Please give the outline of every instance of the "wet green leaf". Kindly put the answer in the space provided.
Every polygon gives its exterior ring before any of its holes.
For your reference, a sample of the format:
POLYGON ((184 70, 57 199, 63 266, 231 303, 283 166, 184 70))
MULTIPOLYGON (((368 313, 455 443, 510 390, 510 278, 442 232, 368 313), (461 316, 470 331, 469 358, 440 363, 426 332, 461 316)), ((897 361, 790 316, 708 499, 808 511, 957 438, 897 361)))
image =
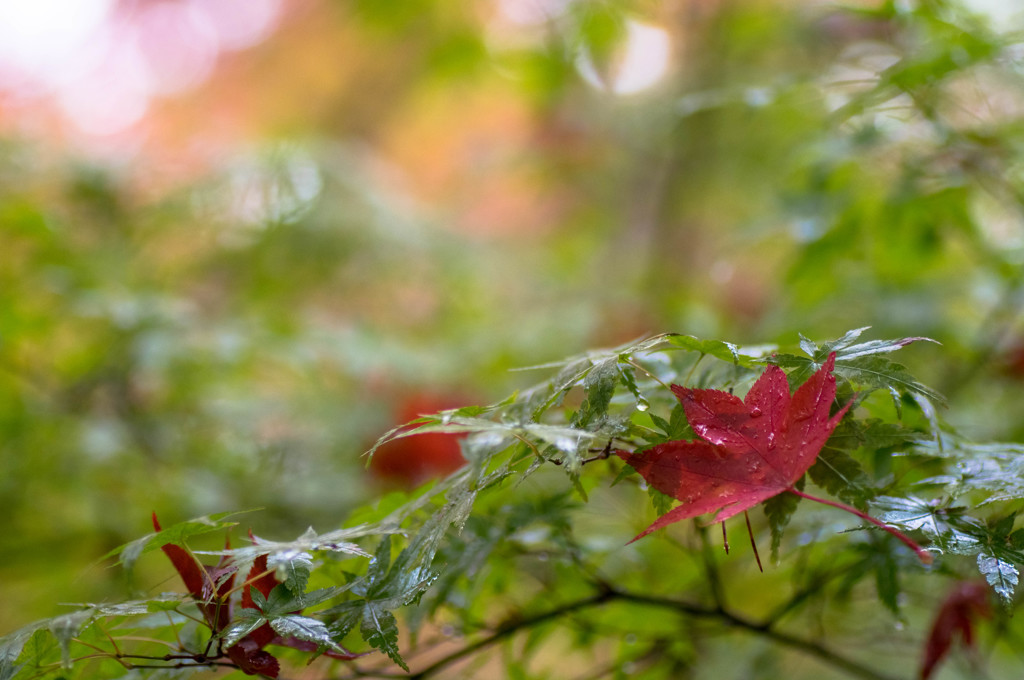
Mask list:
POLYGON ((979 553, 977 559, 978 569, 1005 603, 1012 602, 1015 589, 1019 579, 1019 572, 1014 565, 991 555, 979 553))
POLYGON ((344 653, 343 649, 337 645, 329 628, 320 620, 304 616, 294 615, 288 615, 270 619, 270 624, 274 631, 283 637, 293 637, 314 643, 324 648, 344 653))
POLYGON ((767 348, 761 347, 755 352, 749 354, 745 353, 743 348, 732 343, 716 340, 702 340, 690 335, 671 334, 665 337, 669 344, 676 348, 711 356, 721 360, 748 368, 756 368, 758 358, 764 354, 767 348))
POLYGON ((819 454, 817 460, 807 472, 813 482, 844 502, 860 505, 875 494, 869 478, 856 460, 841 450, 831 448, 827 445, 819 454))
POLYGON ((408 672, 409 668, 401 656, 398 646, 398 626, 394 615, 389 611, 371 603, 363 609, 360 625, 360 632, 364 640, 373 647, 383 652, 404 670, 408 672))

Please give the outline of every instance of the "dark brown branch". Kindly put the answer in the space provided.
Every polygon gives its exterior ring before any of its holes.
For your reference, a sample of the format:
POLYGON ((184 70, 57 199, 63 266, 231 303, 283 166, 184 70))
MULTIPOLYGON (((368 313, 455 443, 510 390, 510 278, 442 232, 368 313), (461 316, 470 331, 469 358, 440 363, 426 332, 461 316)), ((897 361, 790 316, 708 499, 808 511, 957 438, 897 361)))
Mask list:
POLYGON ((795 636, 775 629, 771 622, 752 621, 720 607, 709 607, 620 590, 606 584, 601 584, 601 590, 594 595, 533 616, 506 622, 489 635, 475 641, 416 672, 406 675, 353 669, 348 677, 387 678, 404 677, 413 680, 422 680, 436 676, 453 664, 495 645, 517 633, 585 609, 602 606, 612 602, 622 602, 671 610, 691 617, 717 620, 729 627, 763 636, 777 644, 814 657, 820 661, 851 676, 868 680, 898 680, 894 677, 863 665, 836 652, 816 641, 795 636))
POLYGON ((560 618, 573 612, 607 603, 616 596, 609 590, 603 590, 595 595, 531 617, 509 621, 501 625, 489 636, 482 638, 418 671, 407 676, 411 680, 421 680, 429 677, 452 664, 464 658, 493 645, 520 631, 532 628, 554 619, 560 618))
POLYGON ((751 621, 726 610, 710 610, 697 607, 688 603, 621 591, 612 590, 612 599, 674 610, 688 615, 719 619, 725 624, 735 628, 764 636, 776 643, 803 652, 847 673, 852 676, 872 680, 895 680, 894 676, 890 676, 867 667, 835 652, 815 641, 801 638, 774 629, 770 624, 751 621))

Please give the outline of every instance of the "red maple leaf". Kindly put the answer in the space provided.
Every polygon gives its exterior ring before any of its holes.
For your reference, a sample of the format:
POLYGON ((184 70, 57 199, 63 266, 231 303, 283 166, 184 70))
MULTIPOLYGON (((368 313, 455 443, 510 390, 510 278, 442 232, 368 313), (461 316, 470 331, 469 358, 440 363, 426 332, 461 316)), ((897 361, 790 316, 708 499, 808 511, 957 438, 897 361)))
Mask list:
POLYGON ((889 531, 913 549, 924 562, 931 562, 931 556, 902 534, 850 506, 804 494, 793 486, 814 463, 821 449, 848 409, 849 403, 830 416, 836 392, 834 369, 835 356, 832 352, 822 367, 791 395, 786 375, 778 366, 771 366, 759 377, 743 400, 727 392, 672 385, 671 389, 681 402, 690 425, 704 441, 668 441, 639 453, 616 451, 617 455, 634 468, 655 489, 683 502, 659 518, 633 540, 676 522, 710 513, 717 513, 715 521, 723 521, 783 492, 787 492, 846 510, 889 531))

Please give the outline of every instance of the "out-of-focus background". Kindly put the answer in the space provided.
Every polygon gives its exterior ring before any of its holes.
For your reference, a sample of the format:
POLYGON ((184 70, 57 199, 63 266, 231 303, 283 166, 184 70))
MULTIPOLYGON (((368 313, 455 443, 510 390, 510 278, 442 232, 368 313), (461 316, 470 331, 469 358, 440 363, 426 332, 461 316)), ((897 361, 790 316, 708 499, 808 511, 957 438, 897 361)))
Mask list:
POLYGON ((904 0, 852 4, 781 0, 34 0, 0 3, 0 507, 0 632, 56 612, 58 602, 95 600, 125 592, 113 569, 86 567, 111 548, 145 533, 153 509, 167 522, 224 510, 264 508, 246 521, 269 536, 336 527, 353 507, 391 488, 417 484, 458 464, 458 448, 443 438, 388 454, 369 472, 359 456, 381 432, 424 411, 500 399, 532 378, 509 370, 667 330, 742 342, 794 342, 797 332, 821 340, 870 324, 872 337, 931 336, 943 346, 917 346, 900 359, 952 399, 947 419, 973 437, 1024 437, 1024 330, 1021 319, 1024 249, 1024 60, 1017 3, 904 0))

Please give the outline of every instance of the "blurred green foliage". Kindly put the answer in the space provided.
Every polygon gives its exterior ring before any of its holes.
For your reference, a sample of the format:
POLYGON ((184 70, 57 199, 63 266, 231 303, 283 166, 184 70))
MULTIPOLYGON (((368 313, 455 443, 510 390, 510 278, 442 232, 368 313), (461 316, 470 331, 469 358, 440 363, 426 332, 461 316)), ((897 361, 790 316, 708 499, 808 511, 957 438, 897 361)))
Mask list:
MULTIPOLYGON (((510 369, 667 330, 746 343, 837 337, 850 328, 873 326, 872 337, 929 336, 943 346, 915 345, 904 359, 919 379, 947 396, 946 422, 972 440, 1020 441, 1024 434, 1024 277, 1024 140, 1021 35, 947 0, 891 1, 853 8, 762 2, 661 3, 639 0, 554 3, 547 19, 511 25, 491 3, 337 1, 316 11, 323 32, 352 42, 355 62, 373 64, 340 89, 308 94, 318 104, 202 177, 166 190, 148 187, 146 170, 42 152, 33 141, 7 139, 0 159, 0 496, 7 515, 0 541, 0 626, 4 631, 57 612, 56 602, 121 598, 125 587, 114 571, 83 566, 145 531, 150 510, 174 520, 231 510, 264 508, 250 520, 260 535, 331 529, 380 492, 359 456, 394 420, 410 393, 456 393, 485 404, 528 382, 510 369), (667 76, 636 95, 614 93, 615 73, 631 20, 661 27, 673 41, 667 76), (601 88, 581 77, 581 54, 605 80, 601 88)), ((570 503, 542 493, 512 505, 481 508, 512 535, 530 525, 563 526, 570 503)), ((868 542, 856 569, 875 570, 884 604, 895 610, 895 563, 868 542)), ((729 674, 772 677, 764 646, 754 642, 719 662, 729 674)), ((664 641, 666 672, 690 667, 699 650, 675 633, 664 641)), ((255 50, 253 60, 287 59, 288 35, 255 50)), ((678 549, 652 541, 643 564, 674 563, 678 549)), ((765 583, 732 578, 734 598, 756 600, 765 583)), ((614 499, 586 506, 586 522, 623 510, 614 499)), ((166 566, 153 561, 137 579, 148 589, 166 577, 166 566)), ((471 518, 466 530, 485 541, 490 520, 471 518)), ((802 567, 790 565, 765 578, 782 583, 802 567)), ((699 582, 699 574, 683 571, 680 592, 699 582)), ((821 606, 822 626, 839 615, 821 606)))

